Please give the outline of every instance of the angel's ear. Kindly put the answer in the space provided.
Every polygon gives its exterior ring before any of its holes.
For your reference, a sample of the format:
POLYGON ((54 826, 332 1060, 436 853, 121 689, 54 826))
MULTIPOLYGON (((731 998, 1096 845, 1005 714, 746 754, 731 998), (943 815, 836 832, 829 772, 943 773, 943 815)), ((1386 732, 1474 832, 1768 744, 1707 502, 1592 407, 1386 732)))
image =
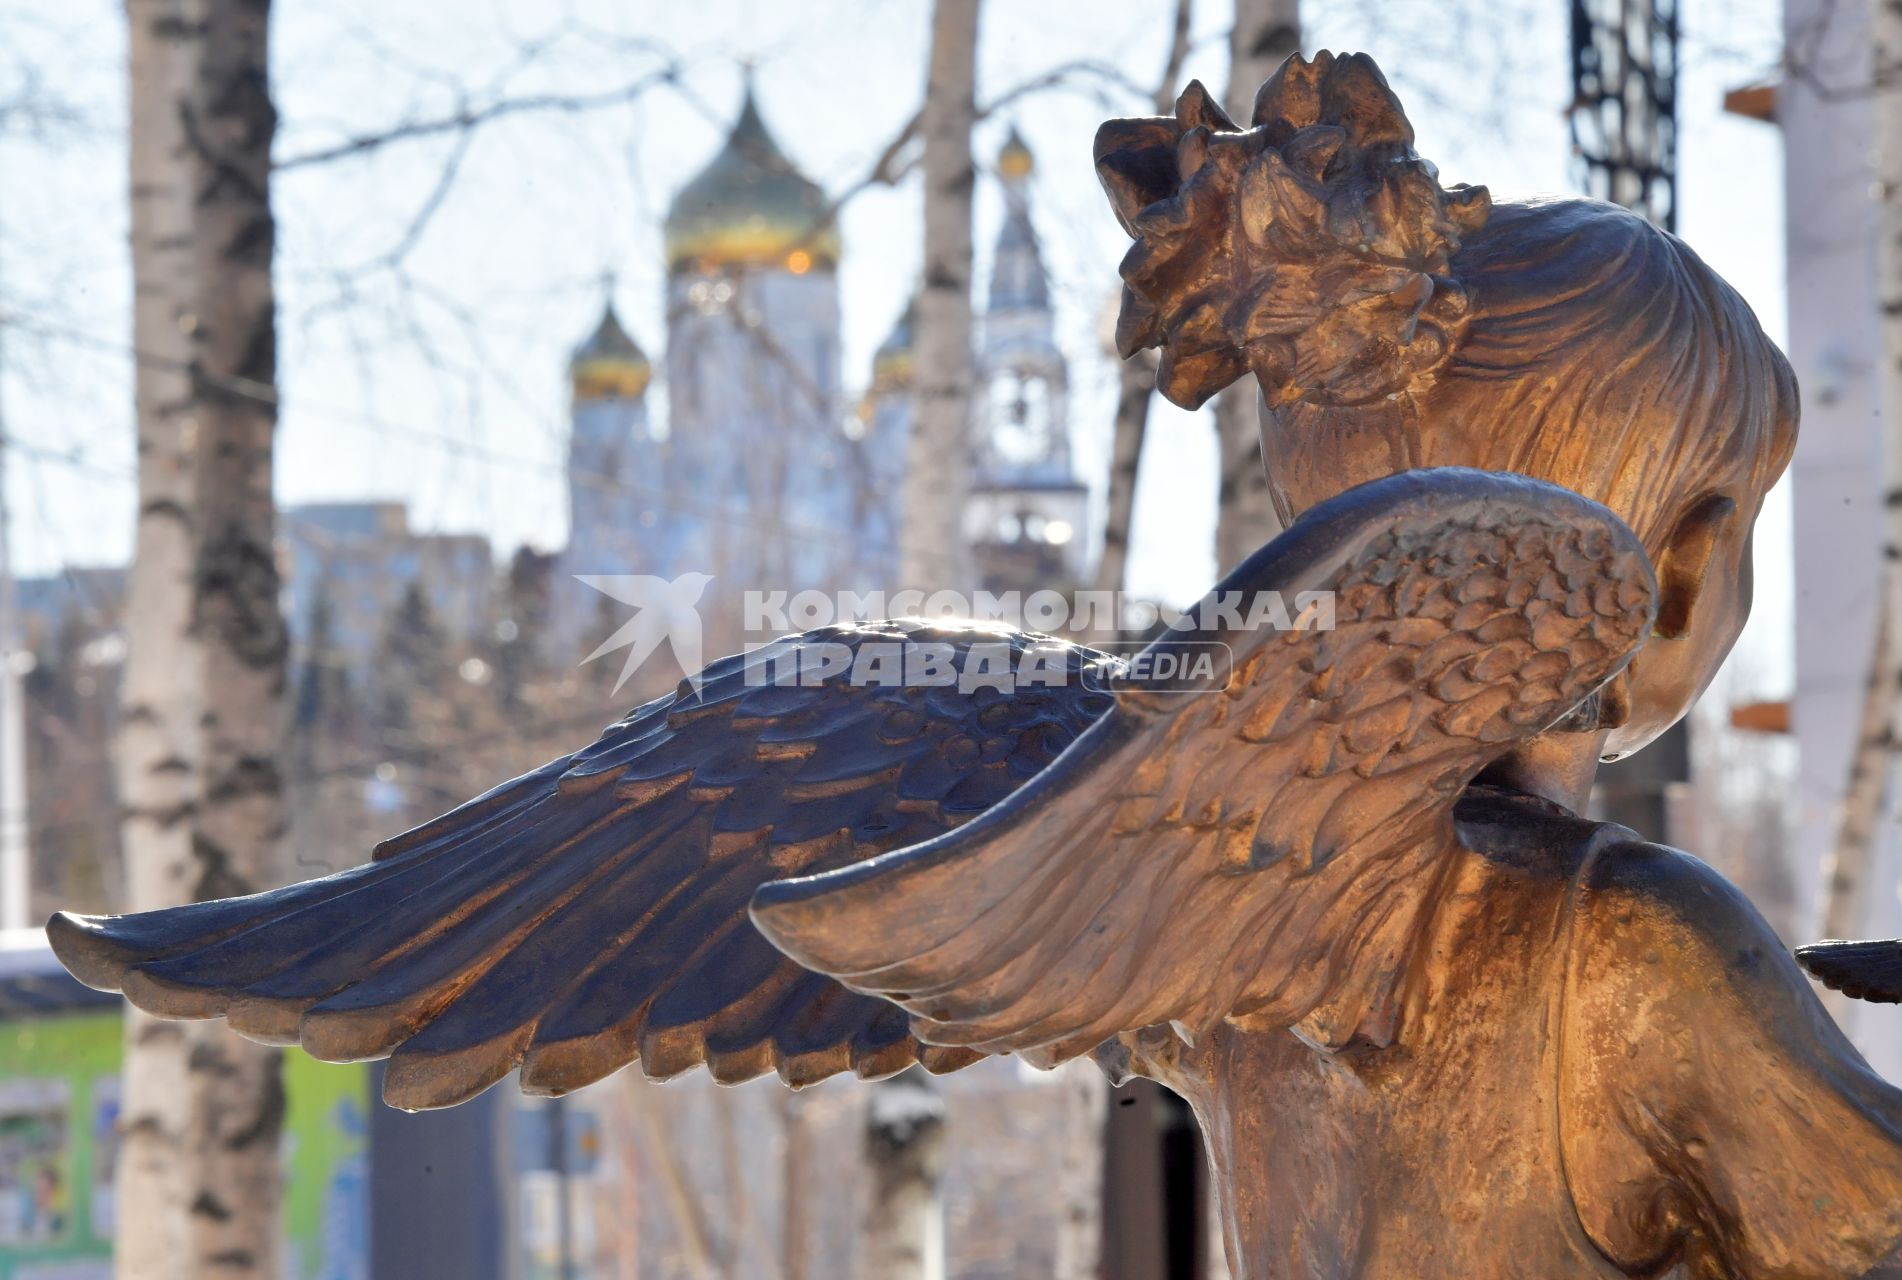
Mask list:
POLYGON ((1710 573, 1714 553, 1738 515, 1737 503, 1727 495, 1714 493, 1703 497, 1680 518, 1655 566, 1660 596, 1653 634, 1664 639, 1680 639, 1689 631, 1694 609, 1710 573))

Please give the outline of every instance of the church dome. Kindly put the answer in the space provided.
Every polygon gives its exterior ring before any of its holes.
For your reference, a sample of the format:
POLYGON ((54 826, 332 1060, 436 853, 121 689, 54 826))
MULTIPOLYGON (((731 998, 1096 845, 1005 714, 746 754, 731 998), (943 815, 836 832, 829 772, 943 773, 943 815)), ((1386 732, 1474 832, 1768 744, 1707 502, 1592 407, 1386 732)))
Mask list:
POLYGON ((836 223, 827 217, 827 200, 821 188, 800 173, 766 128, 749 85, 737 120, 721 152, 677 194, 665 223, 665 250, 670 271, 711 271, 732 267, 781 268, 800 274, 815 267, 835 268, 841 249, 836 223))
POLYGON ((575 401, 640 398, 651 379, 651 367, 646 356, 621 324, 609 302, 594 333, 574 351, 568 368, 575 401))

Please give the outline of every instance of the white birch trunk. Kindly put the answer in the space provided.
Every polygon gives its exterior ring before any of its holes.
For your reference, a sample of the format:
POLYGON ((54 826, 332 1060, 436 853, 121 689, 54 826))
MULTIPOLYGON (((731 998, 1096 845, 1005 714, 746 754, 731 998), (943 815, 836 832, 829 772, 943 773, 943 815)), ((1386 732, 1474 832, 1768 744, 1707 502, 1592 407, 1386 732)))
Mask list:
MULTIPOLYGON (((1280 531, 1270 496, 1260 443, 1257 382, 1250 373, 1219 393, 1212 406, 1220 461, 1216 554, 1218 573, 1226 572, 1280 531)), ((1300 49, 1299 0, 1238 0, 1230 39, 1231 71, 1224 107, 1237 123, 1246 126, 1251 118, 1256 89, 1287 57, 1300 49)))
MULTIPOLYGON (((179 677, 197 667, 197 649, 191 630, 195 421, 189 377, 193 204, 182 117, 200 57, 200 6, 189 0, 127 0, 129 47, 130 240, 134 274, 133 337, 142 357, 137 369, 138 511, 126 610, 128 646, 118 751, 128 909, 143 910, 186 901, 194 889, 192 838, 199 754, 197 681, 179 677)), ((195 1027, 152 1020, 134 1011, 128 1013, 117 1187, 116 1273, 120 1280, 171 1280, 189 1276, 194 1111, 187 1064, 195 1027)))
MULTIPOLYGON (((140 910, 261 888, 274 882, 282 822, 278 778, 286 643, 277 604, 271 476, 275 367, 268 176, 273 120, 265 75, 269 0, 129 0, 131 202, 139 455, 139 511, 127 611, 128 652, 120 755, 129 908, 140 910)), ((283 1107, 277 1052, 245 1042, 218 1025, 166 1024, 133 1015, 128 1021, 116 1263, 120 1280, 179 1280, 207 1276, 271 1279, 280 1264, 279 1149, 283 1107)))
MULTIPOLYGON (((196 359, 199 367, 194 618, 202 683, 198 810, 194 841, 199 897, 219 897, 271 888, 283 880, 284 809, 281 771, 287 724, 288 633, 280 610, 273 484, 277 368, 273 281, 274 223, 269 201, 271 146, 277 122, 268 87, 269 0, 206 0, 206 50, 191 102, 198 220, 193 237, 196 359)), ((204 1274, 265 1280, 278 1275, 281 1227, 280 1147, 285 1103, 279 1051, 249 1042, 216 1027, 192 1059, 202 1150, 193 1198, 195 1250, 204 1274)))
POLYGON ((867 1280, 943 1280, 945 1273, 944 1216, 941 1185, 944 1159, 944 1102, 928 1074, 918 1066, 873 1086, 868 1097, 865 1150, 870 1183, 858 1273, 867 1280))
MULTIPOLYGON (((1902 655, 1896 640, 1902 636, 1902 0, 1878 0, 1871 7, 1875 165, 1879 193, 1877 269, 1880 307, 1879 416, 1883 444, 1882 515, 1878 625, 1865 686, 1865 699, 1845 786, 1841 825, 1825 883, 1822 923, 1826 937, 1855 937, 1860 931, 1868 876, 1883 826, 1881 822, 1897 740, 1896 718, 1902 695, 1902 655)), ((1848 1003, 1838 998, 1831 1005, 1840 1015, 1848 1003)))
MULTIPOLYGON (((1152 399, 1155 393, 1156 360, 1151 352, 1143 351, 1118 365, 1119 389, 1114 421, 1104 530, 1095 583, 1098 590, 1117 591, 1124 590, 1132 531, 1134 499, 1152 399)), ((1101 634, 1100 639, 1115 639, 1116 631, 1112 625, 1101 634)))
POLYGON ((813 1179, 820 1177, 812 1158, 812 1144, 806 1112, 807 1099, 795 1091, 783 1090, 779 1105, 781 1136, 781 1193, 780 1242, 781 1266, 784 1280, 808 1280, 812 1273, 814 1227, 809 1197, 813 1179))
MULTIPOLYGON (((1865 694, 1845 789, 1837 843, 1828 865, 1822 921, 1822 935, 1829 938, 1851 938, 1863 933, 1863 896, 1877 841, 1895 740, 1892 724, 1897 693, 1892 619, 1886 608, 1878 616, 1876 637, 1865 682, 1865 694)), ((1855 1004, 1839 993, 1829 991, 1824 1000, 1839 1014, 1855 1004)), ((1893 570, 1885 572, 1885 578, 1894 578, 1893 570)))
POLYGON ((900 543, 900 581, 905 587, 965 589, 969 557, 961 528, 970 485, 972 392, 975 384, 972 308, 974 167, 971 134, 976 120, 975 85, 979 0, 935 0, 926 94, 920 117, 924 195, 924 259, 915 344, 915 423, 908 449, 900 543))

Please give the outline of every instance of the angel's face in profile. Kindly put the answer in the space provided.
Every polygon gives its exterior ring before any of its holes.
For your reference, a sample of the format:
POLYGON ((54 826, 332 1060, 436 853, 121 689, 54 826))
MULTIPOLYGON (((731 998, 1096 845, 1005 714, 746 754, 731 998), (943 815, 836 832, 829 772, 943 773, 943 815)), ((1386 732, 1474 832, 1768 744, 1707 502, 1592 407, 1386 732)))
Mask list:
POLYGON ((1641 652, 1597 697, 1597 714, 1573 723, 1602 736, 1596 754, 1611 760, 1638 750, 1683 716, 1712 679, 1741 632, 1752 602, 1752 531, 1765 494, 1783 470, 1794 447, 1799 412, 1793 374, 1743 301, 1682 243, 1613 206, 1571 201, 1499 205, 1450 265, 1472 299, 1469 320, 1445 369, 1399 395, 1348 405, 1291 401, 1259 407, 1272 494, 1284 520, 1355 484, 1414 467, 1464 466, 1523 474, 1570 489, 1610 507, 1639 535, 1658 575, 1660 592, 1657 628, 1641 652))
POLYGON ((1753 544, 1754 521, 1764 495, 1746 492, 1740 500, 1720 491, 1693 496, 1685 515, 1676 522, 1662 553, 1653 556, 1660 583, 1659 617, 1649 641, 1614 683, 1622 686, 1624 705, 1616 715, 1600 718, 1612 730, 1600 751, 1601 759, 1618 759, 1643 747, 1685 715, 1716 674, 1741 633, 1751 609, 1754 589, 1753 544))
MULTIPOLYGON (((1739 467, 1725 486, 1695 491, 1679 502, 1677 513, 1654 523, 1664 532, 1645 538, 1659 581, 1659 617, 1652 635, 1637 657, 1599 693, 1597 716, 1577 725, 1579 733, 1608 732, 1597 754, 1605 760, 1621 758, 1648 744, 1688 712, 1721 667, 1748 619, 1753 600, 1753 527, 1763 496, 1754 478, 1765 468, 1739 467)), ((1308 421, 1291 431, 1287 414, 1261 406, 1261 424, 1268 455, 1284 464, 1270 467, 1270 486, 1279 511, 1291 517, 1351 486, 1406 467, 1389 465, 1385 449, 1370 449, 1351 459, 1341 459, 1342 435, 1315 431, 1308 421)), ((1443 437, 1450 449, 1410 464, 1414 466, 1460 465, 1512 471, 1566 484, 1575 477, 1525 471, 1465 452, 1456 433, 1443 437)), ((1629 504, 1621 504, 1614 494, 1592 494, 1642 530, 1629 504)))

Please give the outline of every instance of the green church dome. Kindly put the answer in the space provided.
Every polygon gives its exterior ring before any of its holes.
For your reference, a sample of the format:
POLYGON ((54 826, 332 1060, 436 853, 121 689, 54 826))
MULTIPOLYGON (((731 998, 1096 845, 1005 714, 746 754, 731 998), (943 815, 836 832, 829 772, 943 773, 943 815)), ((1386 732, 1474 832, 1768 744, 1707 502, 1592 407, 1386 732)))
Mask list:
POLYGON ((665 224, 665 245, 669 270, 710 272, 733 267, 780 268, 800 274, 816 267, 834 269, 840 254, 840 239, 823 190, 800 173, 767 130, 749 85, 737 120, 722 151, 675 197, 665 224))

